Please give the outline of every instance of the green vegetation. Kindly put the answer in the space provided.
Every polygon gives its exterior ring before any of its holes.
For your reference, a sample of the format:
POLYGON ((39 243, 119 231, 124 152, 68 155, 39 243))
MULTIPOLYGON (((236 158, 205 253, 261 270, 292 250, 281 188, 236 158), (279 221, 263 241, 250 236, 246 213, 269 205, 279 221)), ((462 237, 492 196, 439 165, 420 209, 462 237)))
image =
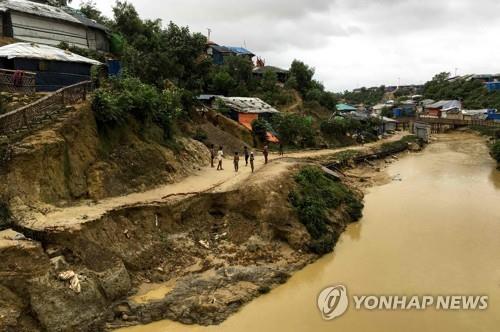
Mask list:
MULTIPOLYGON (((344 141, 341 137, 347 133, 361 134, 368 140, 372 140, 375 136, 360 123, 353 123, 337 128, 326 123, 320 131, 321 122, 329 119, 338 101, 338 96, 326 90, 323 84, 314 78, 315 69, 300 61, 294 59, 289 71, 289 78, 285 84, 279 84, 276 73, 268 70, 261 79, 253 76, 253 63, 248 58, 235 56, 225 58, 224 65, 215 65, 206 53, 206 37, 198 33, 192 33, 188 27, 180 27, 172 22, 164 26, 160 20, 142 19, 132 4, 126 1, 116 1, 113 10, 113 18, 107 18, 97 9, 94 0, 85 0, 80 6, 80 11, 89 18, 107 26, 110 30, 111 42, 111 50, 122 63, 124 79, 100 82, 93 101, 93 108, 99 123, 108 125, 122 123, 129 116, 133 116, 146 125, 150 123, 160 124, 167 136, 171 136, 171 128, 179 117, 177 113, 189 114, 196 102, 193 97, 202 92, 227 96, 258 97, 276 108, 285 107, 298 100, 293 110, 296 114, 284 114, 256 124, 253 137, 265 142, 265 131, 276 133, 280 140, 287 145, 301 147, 344 141), (315 139, 318 133, 328 136, 315 139), (119 91, 123 89, 136 89, 133 91, 119 91), (296 95, 296 91, 301 95, 299 99, 296 95)), ((73 52, 104 61, 102 55, 67 45, 61 45, 73 52)), ((223 107, 218 107, 218 111, 224 114, 227 110, 223 107)), ((190 117, 182 117, 189 122, 190 117)))
POLYGON ((340 138, 338 137, 349 135, 356 135, 364 138, 364 142, 368 142, 372 141, 377 140, 379 125, 380 127, 380 120, 376 118, 369 118, 365 121, 360 121, 353 119, 339 117, 335 117, 333 120, 327 121, 322 122, 320 127, 323 134, 327 137, 340 138))
POLYGON ((463 101, 463 106, 467 109, 476 109, 491 108, 500 109, 500 91, 488 92, 485 86, 482 82, 476 80, 456 79, 449 82, 450 73, 441 73, 437 75, 430 81, 425 84, 423 93, 425 98, 437 100, 458 99, 463 101))
POLYGON ((470 128, 478 132, 483 135, 491 137, 496 139, 500 139, 500 128, 494 127, 474 126, 473 126, 470 128))
POLYGON ((361 152, 357 150, 347 150, 336 153, 333 157, 338 163, 341 166, 346 166, 351 160, 355 158, 361 154, 361 152))
POLYGON ((312 125, 312 118, 310 117, 290 113, 288 114, 280 114, 273 117, 271 123, 272 123, 272 127, 277 133, 283 144, 293 146, 306 147, 314 145, 314 131, 312 125))
POLYGON ((252 133, 254 137, 262 142, 266 142, 267 132, 273 131, 272 130, 272 128, 270 124, 266 121, 262 119, 256 119, 251 123, 252 127, 252 133))
POLYGON ((300 170, 295 179, 297 185, 297 189, 289 194, 289 200, 296 210, 299 216, 300 220, 306 227, 313 240, 311 244, 311 250, 319 254, 324 254, 332 251, 342 227, 341 224, 336 224, 330 220, 329 211, 345 206, 349 215, 352 220, 358 220, 362 215, 363 204, 346 186, 327 177, 323 171, 317 167, 311 166, 307 166, 300 170))
POLYGON ((491 155, 496 161, 500 163, 500 141, 498 141, 492 145, 491 148, 491 155))
POLYGON ((352 104, 362 104, 372 106, 378 103, 383 99, 385 92, 385 86, 381 86, 378 88, 372 88, 368 89, 364 87, 356 91, 345 91, 341 96, 347 103, 352 104))
POLYGON ((324 85, 320 82, 314 79, 315 69, 298 60, 293 60, 290 70, 290 77, 286 84, 287 87, 295 89, 300 93, 305 101, 311 102, 315 102, 333 112, 337 103, 337 97, 334 93, 326 91, 324 85))
POLYGON ((138 78, 127 78, 110 80, 106 86, 96 90, 92 100, 92 108, 95 113, 96 119, 100 126, 110 126, 123 123, 131 116, 142 124, 146 125, 154 123, 160 126, 163 130, 165 139, 171 138, 172 134, 172 126, 174 121, 183 115, 182 100, 184 91, 175 87, 161 92, 153 86, 143 83, 138 78))

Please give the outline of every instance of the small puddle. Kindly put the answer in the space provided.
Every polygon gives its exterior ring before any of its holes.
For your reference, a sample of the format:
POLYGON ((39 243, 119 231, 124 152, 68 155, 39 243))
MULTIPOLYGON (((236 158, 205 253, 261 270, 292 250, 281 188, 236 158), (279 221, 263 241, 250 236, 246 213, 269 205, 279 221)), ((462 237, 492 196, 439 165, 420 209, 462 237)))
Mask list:
POLYGON ((129 298, 134 302, 140 304, 144 304, 155 301, 161 300, 173 290, 175 286, 176 279, 172 279, 165 283, 158 283, 142 284, 139 288, 137 294, 129 298))

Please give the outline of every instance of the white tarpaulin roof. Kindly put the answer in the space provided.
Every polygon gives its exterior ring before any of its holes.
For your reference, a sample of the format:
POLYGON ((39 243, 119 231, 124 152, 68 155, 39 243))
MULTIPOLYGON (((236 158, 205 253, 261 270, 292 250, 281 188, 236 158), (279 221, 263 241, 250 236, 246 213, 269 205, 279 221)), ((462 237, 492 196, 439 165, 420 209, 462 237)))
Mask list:
POLYGON ((45 45, 32 43, 16 43, 1 47, 0 48, 0 57, 5 57, 9 59, 20 58, 36 59, 54 61, 56 61, 86 63, 94 65, 100 65, 101 63, 95 60, 78 55, 74 53, 57 48, 45 45))
POLYGON ((279 113, 279 111, 269 105, 260 99, 258 98, 234 97, 218 97, 225 105, 241 113, 256 113, 254 114, 263 113, 279 113))
POLYGON ((457 100, 444 100, 425 106, 428 108, 434 108, 441 109, 444 111, 453 110, 451 109, 456 109, 460 110, 462 107, 461 102, 457 100))

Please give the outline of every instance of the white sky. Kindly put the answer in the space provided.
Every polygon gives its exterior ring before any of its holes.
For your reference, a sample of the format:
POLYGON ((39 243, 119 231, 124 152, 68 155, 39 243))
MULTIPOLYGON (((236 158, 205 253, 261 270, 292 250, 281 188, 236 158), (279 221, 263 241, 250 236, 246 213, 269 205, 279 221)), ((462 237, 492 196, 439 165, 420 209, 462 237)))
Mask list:
MULTIPOLYGON (((402 84, 419 84, 431 79, 434 74, 443 71, 454 73, 457 67, 459 74, 500 72, 498 61, 500 46, 500 1, 495 0, 272 0, 239 1, 235 0, 188 0, 176 1, 130 0, 143 18, 161 18, 166 24, 170 21, 183 26, 187 25, 194 31, 206 34, 207 28, 212 28, 212 40, 222 45, 245 46, 266 60, 266 64, 288 68, 293 59, 299 59, 316 68, 316 78, 323 82, 328 89, 339 91, 365 86, 396 85, 399 78, 402 84)), ((110 17, 114 0, 97 0, 97 6, 110 17)))

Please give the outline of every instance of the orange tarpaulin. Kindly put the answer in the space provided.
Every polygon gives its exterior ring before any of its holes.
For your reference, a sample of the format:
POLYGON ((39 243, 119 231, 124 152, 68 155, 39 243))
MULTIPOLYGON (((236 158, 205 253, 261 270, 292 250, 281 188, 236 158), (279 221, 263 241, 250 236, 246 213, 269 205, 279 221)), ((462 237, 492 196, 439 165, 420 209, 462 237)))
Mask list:
POLYGON ((239 123, 241 124, 250 130, 252 130, 252 126, 251 124, 253 121, 258 119, 258 115, 257 114, 245 113, 239 113, 238 116, 239 123))
MULTIPOLYGON (((252 123, 253 121, 258 119, 258 114, 250 113, 239 113, 238 116, 238 122, 250 130, 252 130, 252 123)), ((266 137, 269 142, 274 143, 279 143, 279 141, 277 137, 272 134, 272 133, 268 132, 266 137)))

